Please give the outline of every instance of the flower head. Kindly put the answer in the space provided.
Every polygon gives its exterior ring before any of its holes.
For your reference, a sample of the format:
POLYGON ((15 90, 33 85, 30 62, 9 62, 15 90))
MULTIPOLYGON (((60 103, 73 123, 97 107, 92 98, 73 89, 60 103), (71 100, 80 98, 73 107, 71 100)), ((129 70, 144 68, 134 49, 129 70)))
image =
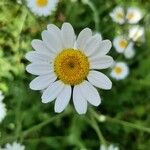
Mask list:
POLYGON ((113 40, 113 44, 115 48, 115 50, 119 53, 123 53, 126 58, 129 59, 134 57, 135 53, 134 46, 133 42, 130 42, 129 39, 125 38, 127 37, 122 36, 118 36, 113 40))
POLYGON ((137 23, 142 19, 143 15, 140 9, 133 7, 129 7, 127 10, 126 18, 128 22, 128 23, 132 24, 136 24, 137 23))
POLYGON ((120 80, 124 79, 128 76, 129 72, 129 69, 126 63, 122 62, 117 62, 114 66, 112 70, 110 75, 112 76, 110 77, 117 79, 115 80, 120 80))
POLYGON ((54 11, 58 2, 58 0, 27 0, 27 4, 29 8, 30 8, 33 13, 39 16, 49 16, 52 12, 53 11, 54 11))
POLYGON ((143 41, 144 39, 144 28, 139 26, 132 26, 134 27, 130 28, 129 33, 129 38, 131 38, 134 42, 135 40, 135 42, 140 40, 143 41))
POLYGON ((107 148, 105 145, 101 145, 100 148, 100 150, 119 150, 119 148, 111 144, 111 146, 110 144, 107 148))
POLYGON ((87 110, 87 106, 88 102, 97 107, 101 102, 98 92, 94 86, 104 89, 111 89, 112 84, 108 77, 102 73, 95 70, 106 69, 112 65, 113 61, 112 57, 106 55, 109 51, 111 47, 111 42, 108 40, 101 40, 101 36, 97 34, 92 36, 92 31, 88 28, 83 29, 80 33, 76 39, 73 27, 68 23, 63 23, 61 30, 53 24, 48 25, 47 30, 42 32, 42 40, 33 40, 32 45, 35 51, 27 53, 26 57, 32 64, 28 65, 26 69, 30 74, 39 75, 30 84, 30 88, 34 90, 44 90, 42 97, 42 102, 47 103, 52 101, 56 98, 55 105, 55 112, 61 112, 65 109, 68 104, 70 100, 72 95, 74 105, 76 109, 79 114, 84 114, 87 110))
POLYGON ((124 24, 125 22, 125 13, 123 7, 119 6, 118 6, 115 8, 114 9, 110 14, 111 17, 113 21, 120 24, 124 24))
POLYGON ((118 53, 123 53, 124 52, 128 45, 128 39, 126 37, 122 36, 117 36, 115 39, 114 37, 113 44, 115 48, 118 53))
POLYGON ((25 146, 21 145, 20 143, 15 142, 11 144, 8 144, 10 143, 6 144, 5 148, 1 149, 4 150, 25 150, 25 146))

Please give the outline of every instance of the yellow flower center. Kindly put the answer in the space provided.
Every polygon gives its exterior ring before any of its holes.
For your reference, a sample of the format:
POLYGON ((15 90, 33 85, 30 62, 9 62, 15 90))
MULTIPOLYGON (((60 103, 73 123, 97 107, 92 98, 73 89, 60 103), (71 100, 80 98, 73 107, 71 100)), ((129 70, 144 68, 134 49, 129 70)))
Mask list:
POLYGON ((117 74, 121 74, 122 72, 122 68, 117 66, 114 68, 115 73, 117 74))
POLYGON ((36 0, 36 2, 39 7, 43 7, 47 5, 48 4, 48 0, 36 0))
POLYGON ((119 19, 123 19, 124 17, 124 13, 120 12, 118 13, 117 14, 117 18, 119 19))
POLYGON ((79 51, 80 50, 68 49, 64 49, 61 53, 60 52, 56 58, 55 57, 54 66, 54 70, 58 78, 66 84, 72 85, 76 85, 82 82, 87 76, 89 72, 89 63, 88 59, 83 52, 79 51))
POLYGON ((123 39, 125 40, 121 40, 119 43, 120 47, 122 48, 126 48, 128 44, 127 40, 123 39))
POLYGON ((134 13, 129 13, 127 17, 129 21, 130 20, 132 19, 136 16, 135 15, 134 13))

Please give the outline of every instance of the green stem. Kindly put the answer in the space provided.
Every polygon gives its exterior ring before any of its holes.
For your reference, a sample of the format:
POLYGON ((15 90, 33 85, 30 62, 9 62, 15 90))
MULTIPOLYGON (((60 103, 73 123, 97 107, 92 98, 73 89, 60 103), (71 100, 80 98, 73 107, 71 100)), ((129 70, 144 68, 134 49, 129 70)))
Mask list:
POLYGON ((50 123, 54 121, 55 120, 62 118, 64 115, 65 117, 65 113, 61 113, 63 114, 60 114, 45 121, 41 123, 30 128, 23 132, 22 137, 23 138, 24 138, 30 134, 31 133, 40 129, 50 123))
MULTIPOLYGON (((150 128, 141 126, 142 125, 139 125, 125 121, 110 117, 111 116, 106 116, 106 121, 114 123, 117 123, 123 126, 133 128, 141 131, 150 133, 150 128)), ((100 121, 99 117, 100 115, 96 113, 92 108, 91 111, 91 112, 98 121, 100 121)))
POLYGON ((96 31, 99 31, 99 17, 98 12, 96 8, 92 2, 88 0, 83 0, 83 2, 89 6, 93 12, 94 17, 95 27, 96 31))
POLYGON ((2 140, 0 140, 0 145, 2 145, 10 142, 15 141, 19 138, 20 138, 22 142, 23 140, 23 139, 27 137, 29 134, 38 130, 52 122, 56 120, 61 118, 67 114, 65 113, 64 113, 57 115, 57 116, 50 118, 47 120, 43 122, 28 129, 21 134, 20 134, 16 136, 17 135, 13 136, 10 136, 2 140))
POLYGON ((106 145, 107 147, 107 144, 105 143, 107 143, 99 127, 99 126, 96 121, 94 117, 91 115, 91 120, 87 119, 88 121, 88 122, 95 131, 96 132, 99 139, 100 143, 106 145))

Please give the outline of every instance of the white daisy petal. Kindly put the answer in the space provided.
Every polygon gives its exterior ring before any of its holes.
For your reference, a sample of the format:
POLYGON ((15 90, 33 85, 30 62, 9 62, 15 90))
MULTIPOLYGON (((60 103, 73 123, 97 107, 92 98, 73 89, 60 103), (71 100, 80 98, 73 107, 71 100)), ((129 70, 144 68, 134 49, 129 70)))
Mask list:
POLYGON ((43 93, 42 97, 42 101, 43 103, 47 103, 52 101, 57 98, 57 97, 61 92, 65 86, 61 81, 57 81, 55 82, 50 84, 50 85, 43 93))
POLYGON ((91 63, 90 64, 90 69, 105 69, 110 67, 111 65, 112 67, 113 62, 113 58, 109 56, 105 55, 107 56, 104 56, 99 58, 89 59, 91 63))
POLYGON ((77 40, 77 49, 79 49, 83 50, 84 47, 87 40, 91 37, 92 37, 92 33, 91 29, 87 28, 83 29, 79 34, 77 40))
MULTIPOLYGON (((48 31, 55 33, 57 37, 59 40, 60 41, 58 41, 62 48, 62 45, 63 47, 62 43, 63 45, 61 37, 61 31, 57 26, 53 24, 49 24, 47 27, 48 31)), ((61 50, 61 49, 60 48, 60 50, 61 50)))
POLYGON ((57 79, 56 75, 54 73, 50 73, 52 74, 44 75, 40 76, 35 78, 30 84, 30 88, 33 90, 44 90, 46 88, 53 82, 57 79))
POLYGON ((42 62, 44 63, 34 63, 30 64, 26 67, 26 71, 34 75, 43 75, 48 74, 52 72, 52 66, 50 64, 46 63, 42 62))
POLYGON ((85 100, 85 98, 81 95, 80 91, 80 87, 78 85, 74 87, 73 92, 73 101, 76 111, 80 114, 85 114, 87 110, 87 100, 85 100))
POLYGON ((71 24, 69 23, 63 23, 61 30, 62 39, 64 47, 65 48, 73 48, 75 43, 75 35, 74 30, 71 24))
POLYGON ((93 53, 95 52, 95 49, 96 51, 98 47, 99 49, 100 41, 101 41, 100 36, 96 34, 96 35, 93 36, 89 38, 86 42, 85 47, 84 45, 83 50, 87 56, 89 56, 93 53))
POLYGON ((102 42, 101 40, 99 47, 97 47, 97 50, 96 48, 92 56, 90 56, 91 61, 92 60, 97 59, 107 54, 110 50, 112 46, 111 41, 109 40, 103 40, 102 42))
POLYGON ((40 40, 34 39, 36 40, 32 40, 31 44, 32 46, 38 53, 46 55, 50 57, 51 58, 55 57, 54 56, 54 54, 47 48, 42 40, 40 40))
POLYGON ((71 96, 71 86, 69 85, 65 85, 64 89, 63 89, 57 98, 55 102, 55 109, 54 107, 55 111, 55 112, 59 113, 63 111, 67 106, 70 100, 71 96))
POLYGON ((97 92, 96 88, 95 88, 87 81, 82 82, 80 85, 79 85, 82 96, 90 103, 95 106, 96 106, 100 105, 101 101, 98 91, 97 92))
POLYGON ((58 51, 62 50, 62 45, 60 37, 58 39, 59 34, 58 37, 54 31, 49 29, 48 31, 46 30, 42 32, 42 37, 43 41, 52 52, 56 54, 58 51))
POLYGON ((30 51, 32 52, 28 52, 25 57, 25 58, 31 62, 39 62, 37 63, 44 62, 51 62, 51 58, 47 55, 38 53, 37 51, 30 51))
POLYGON ((105 89, 108 90, 106 89, 111 89, 112 85, 112 83, 108 77, 102 73, 97 71, 90 71, 88 77, 87 77, 90 83, 95 86, 99 88, 105 89))

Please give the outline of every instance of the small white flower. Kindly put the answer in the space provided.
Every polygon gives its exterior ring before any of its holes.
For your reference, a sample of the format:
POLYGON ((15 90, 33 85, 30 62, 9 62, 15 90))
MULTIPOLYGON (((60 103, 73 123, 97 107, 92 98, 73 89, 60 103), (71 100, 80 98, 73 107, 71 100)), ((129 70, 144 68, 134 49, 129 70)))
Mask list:
POLYGON ((100 148, 100 150, 119 150, 119 148, 111 144, 111 146, 110 144, 107 148, 105 145, 101 145, 100 148))
POLYGON ((54 11, 57 5, 59 0, 27 0, 27 5, 31 10, 33 13, 39 16, 47 16, 51 15, 52 11, 54 11))
POLYGON ((115 48, 118 53, 124 53, 124 52, 128 45, 128 39, 126 37, 122 36, 118 36, 113 40, 113 44, 115 48))
POLYGON ((126 20, 127 18, 128 23, 132 24, 136 24, 137 23, 142 19, 143 15, 140 9, 133 7, 131 7, 127 9, 126 20))
POLYGON ((126 63, 122 62, 117 62, 114 66, 112 70, 110 75, 112 76, 110 77, 117 79, 115 80, 120 80, 124 79, 128 76, 129 72, 129 69, 126 63))
POLYGON ((132 26, 134 27, 130 28, 129 33, 129 38, 130 38, 134 41, 139 41, 139 40, 143 41, 144 39, 144 28, 139 26, 132 26))
POLYGON ((20 143, 15 142, 11 144, 8 144, 10 143, 6 144, 5 148, 1 149, 4 150, 25 150, 25 146, 21 145, 20 143))
POLYGON ((33 40, 32 45, 35 50, 31 52, 27 53, 26 58, 33 63, 29 65, 25 68, 30 74, 39 75, 30 84, 30 88, 34 90, 45 90, 42 95, 42 102, 45 103, 51 102, 56 98, 55 105, 55 112, 62 112, 67 106, 70 100, 72 94, 73 101, 76 111, 80 114, 86 114, 88 102, 95 106, 97 106, 101 103, 101 99, 98 92, 94 86, 104 89, 111 89, 112 85, 111 81, 107 76, 100 72, 95 70, 105 69, 111 66, 113 62, 112 57, 106 55, 109 51, 111 47, 111 42, 108 40, 101 40, 101 35, 93 35, 91 30, 88 28, 83 29, 80 33, 76 39, 73 27, 68 23, 63 23, 61 30, 56 26, 52 24, 48 25, 47 30, 42 32, 42 40, 33 40))
POLYGON ((124 54, 125 58, 130 59, 134 57, 135 55, 134 43, 132 42, 130 42, 124 52, 124 54))
POLYGON ((119 6, 118 6, 115 8, 114 9, 110 14, 111 17, 113 21, 120 24, 124 24, 125 22, 125 13, 123 7, 119 6))
POLYGON ((129 59, 133 58, 135 54, 134 46, 133 42, 129 42, 129 41, 126 37, 122 36, 118 36, 113 40, 113 44, 115 48, 115 50, 119 53, 123 53, 126 58, 129 59))

